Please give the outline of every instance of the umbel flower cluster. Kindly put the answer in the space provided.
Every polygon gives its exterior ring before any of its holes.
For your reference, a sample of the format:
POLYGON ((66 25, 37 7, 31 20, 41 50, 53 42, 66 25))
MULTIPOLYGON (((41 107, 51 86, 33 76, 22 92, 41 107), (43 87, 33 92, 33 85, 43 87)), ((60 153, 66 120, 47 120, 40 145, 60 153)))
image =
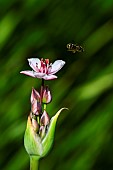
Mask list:
POLYGON ((55 79, 58 77, 54 74, 56 73, 64 66, 65 62, 62 60, 57 60, 52 64, 53 63, 49 63, 49 59, 45 59, 31 58, 32 59, 28 59, 29 64, 32 69, 31 71, 27 70, 28 71, 21 71, 20 73, 36 78, 42 79, 42 82, 41 87, 39 93, 36 89, 32 88, 31 97, 30 99, 31 103, 31 111, 29 116, 28 117, 27 125, 25 134, 24 139, 24 143, 26 150, 31 158, 31 156, 35 156, 38 160, 39 159, 47 154, 50 149, 53 142, 55 129, 57 119, 60 113, 64 108, 60 109, 50 120, 49 114, 47 112, 47 105, 51 103, 52 99, 51 91, 50 90, 48 86, 49 85, 45 85, 44 80, 50 80, 55 79))

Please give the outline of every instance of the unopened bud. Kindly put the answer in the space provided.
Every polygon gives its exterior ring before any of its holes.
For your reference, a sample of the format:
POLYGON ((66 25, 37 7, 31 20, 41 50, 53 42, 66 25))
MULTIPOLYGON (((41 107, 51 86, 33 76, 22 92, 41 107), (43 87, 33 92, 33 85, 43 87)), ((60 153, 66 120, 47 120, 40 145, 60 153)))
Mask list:
POLYGON ((35 100, 37 100, 39 103, 40 99, 40 94, 33 88, 32 87, 31 98, 31 103, 35 100))
POLYGON ((36 101, 38 100, 34 100, 34 101, 31 105, 31 110, 34 115, 39 115, 40 114, 42 110, 41 106, 39 102, 36 101))
POLYGON ((46 104, 50 103, 52 99, 51 93, 48 87, 49 86, 45 86, 43 90, 42 102, 46 104))
POLYGON ((40 114, 42 110, 41 111, 41 106, 39 102, 40 98, 40 96, 38 92, 33 88, 31 94, 31 110, 34 115, 39 115, 40 114))
POLYGON ((37 123, 36 119, 32 118, 32 122, 33 128, 35 132, 38 132, 39 128, 38 121, 37 123))
POLYGON ((46 127, 45 126, 41 126, 39 132, 39 136, 40 134, 41 139, 43 139, 46 133, 46 127))
POLYGON ((45 126, 49 125, 50 121, 50 119, 48 113, 44 110, 43 114, 42 114, 40 122, 41 122, 41 125, 45 126))

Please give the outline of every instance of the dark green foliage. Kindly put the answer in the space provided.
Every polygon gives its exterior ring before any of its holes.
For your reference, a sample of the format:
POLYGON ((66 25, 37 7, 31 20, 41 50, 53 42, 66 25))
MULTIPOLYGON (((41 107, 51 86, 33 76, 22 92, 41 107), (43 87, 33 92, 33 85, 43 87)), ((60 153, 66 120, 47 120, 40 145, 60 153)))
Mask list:
POLYGON ((57 59, 61 59, 66 61, 66 64, 58 74, 59 79, 45 82, 51 87, 53 98, 52 102, 47 108, 49 115, 52 116, 62 107, 68 107, 69 111, 63 112, 60 116, 57 125, 54 146, 49 155, 40 161, 40 170, 113 170, 113 83, 113 0, 97 0, 93 1, 73 0, 57 0, 53 1, 35 0, 1 0, 0 3, 0 86, 0 166, 0 170, 29 170, 29 158, 23 146, 23 139, 27 120, 30 110, 30 95, 32 87, 39 88, 41 83, 41 80, 28 77, 19 73, 20 71, 30 69, 28 65, 27 58, 35 57, 44 58, 49 58, 52 62, 57 59), (72 53, 66 50, 66 44, 71 42, 81 45, 84 49, 84 53, 72 53))

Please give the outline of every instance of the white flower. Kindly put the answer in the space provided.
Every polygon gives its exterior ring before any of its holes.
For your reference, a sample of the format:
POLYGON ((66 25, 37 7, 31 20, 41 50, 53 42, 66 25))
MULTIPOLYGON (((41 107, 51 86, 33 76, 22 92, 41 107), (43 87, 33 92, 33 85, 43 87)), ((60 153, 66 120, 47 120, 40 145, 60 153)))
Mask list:
POLYGON ((32 77, 37 78, 43 79, 42 78, 46 80, 56 79, 57 77, 58 76, 54 75, 56 73, 64 66, 65 62, 66 61, 61 60, 57 60, 52 64, 51 62, 49 65, 49 59, 44 59, 46 60, 41 59, 41 60, 37 58, 30 58, 32 59, 28 59, 28 60, 30 67, 34 70, 30 71, 29 70, 27 71, 22 71, 19 73, 25 74, 32 77))

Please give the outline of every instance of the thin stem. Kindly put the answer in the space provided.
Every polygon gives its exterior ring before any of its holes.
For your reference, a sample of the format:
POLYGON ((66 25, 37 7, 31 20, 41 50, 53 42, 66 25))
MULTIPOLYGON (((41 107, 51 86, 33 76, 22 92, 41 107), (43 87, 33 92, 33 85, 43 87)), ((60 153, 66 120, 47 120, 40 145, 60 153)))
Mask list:
POLYGON ((43 91, 44 85, 44 79, 42 79, 42 81, 40 93, 40 105, 42 102, 43 91))
POLYGON ((30 170, 38 170, 39 164, 39 159, 38 159, 34 156, 30 156, 30 170))
POLYGON ((44 110, 46 110, 47 104, 44 104, 44 110))
POLYGON ((42 79, 42 86, 44 86, 44 79, 42 79))

